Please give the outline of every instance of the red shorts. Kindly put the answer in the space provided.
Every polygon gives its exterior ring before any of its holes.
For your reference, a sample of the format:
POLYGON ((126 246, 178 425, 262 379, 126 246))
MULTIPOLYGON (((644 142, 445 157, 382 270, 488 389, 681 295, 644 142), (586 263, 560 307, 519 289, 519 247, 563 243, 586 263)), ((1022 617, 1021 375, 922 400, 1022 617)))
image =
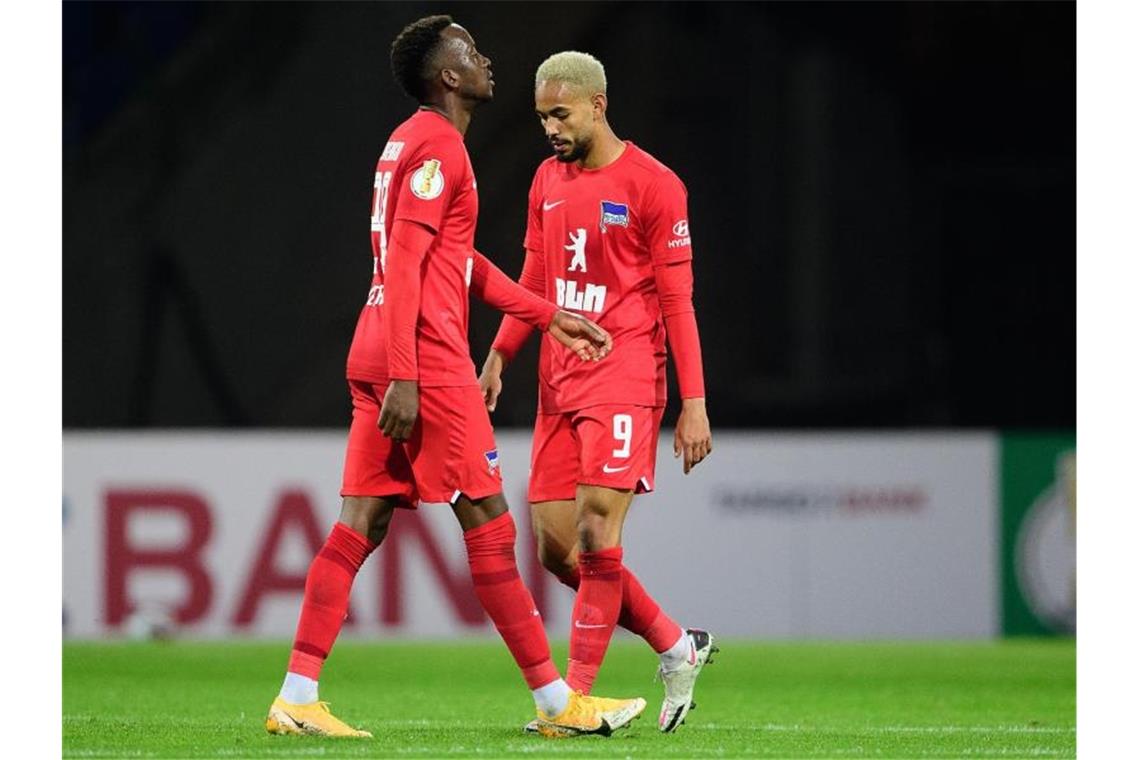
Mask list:
POLYGON ((617 404, 596 406, 561 414, 538 414, 534 433, 528 494, 528 502, 575 499, 577 485, 595 485, 643 493, 653 490, 657 442, 664 411, 660 408, 617 404))
POLYGON ((354 408, 348 439, 341 496, 398 497, 402 506, 415 507, 420 499, 430 503, 454 503, 461 493, 474 501, 500 492, 502 488, 500 467, 492 426, 478 386, 446 387, 421 387, 419 393, 419 416, 407 441, 397 442, 383 435, 376 425, 387 385, 348 380, 354 408))

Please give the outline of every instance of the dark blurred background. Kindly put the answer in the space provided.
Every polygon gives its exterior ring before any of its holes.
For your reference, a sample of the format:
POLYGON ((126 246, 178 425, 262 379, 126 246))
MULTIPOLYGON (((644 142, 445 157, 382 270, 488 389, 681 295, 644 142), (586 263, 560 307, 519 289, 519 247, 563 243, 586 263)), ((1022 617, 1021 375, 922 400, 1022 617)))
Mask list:
MULTIPOLYGON (((430 13, 451 12, 495 63, 496 100, 477 113, 466 138, 481 190, 478 246, 514 276, 521 268, 525 197, 535 166, 549 154, 533 111, 533 71, 546 55, 565 48, 592 52, 607 66, 611 125, 674 169, 689 187, 698 314, 713 427, 1076 427, 1075 180, 1075 3, 109 3, 63 3, 64 214, 63 415, 66 428, 214 426, 344 427, 350 407, 343 377, 346 353, 370 280, 369 210, 375 161, 390 131, 415 108, 391 80, 389 43, 406 23, 430 13)), ((495 424, 527 427, 534 417, 536 341, 508 372, 495 424)), ((475 302, 470 341, 479 367, 498 324, 498 314, 475 302)))

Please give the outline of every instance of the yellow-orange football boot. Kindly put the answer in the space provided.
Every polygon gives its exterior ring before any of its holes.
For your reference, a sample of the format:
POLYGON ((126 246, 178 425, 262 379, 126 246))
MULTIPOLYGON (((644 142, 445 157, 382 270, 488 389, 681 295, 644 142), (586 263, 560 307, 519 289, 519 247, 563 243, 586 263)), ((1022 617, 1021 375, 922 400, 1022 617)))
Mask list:
POLYGON ((354 729, 333 715, 330 710, 329 703, 321 701, 307 704, 291 704, 278 697, 272 703, 266 721, 266 730, 273 734, 310 734, 335 737, 373 738, 369 731, 354 729))
POLYGON ((610 699, 584 695, 574 690, 570 695, 567 707, 557 716, 547 716, 541 710, 537 711, 536 729, 538 733, 549 738, 557 738, 592 734, 608 736, 615 730, 626 726, 633 720, 639 716, 646 706, 646 702, 643 698, 623 699, 610 699))

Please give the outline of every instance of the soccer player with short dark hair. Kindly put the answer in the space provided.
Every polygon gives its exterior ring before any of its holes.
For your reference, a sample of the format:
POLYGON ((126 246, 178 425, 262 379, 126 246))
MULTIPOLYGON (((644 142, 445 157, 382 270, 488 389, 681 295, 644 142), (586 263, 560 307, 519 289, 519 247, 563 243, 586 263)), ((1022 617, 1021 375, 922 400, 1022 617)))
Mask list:
MULTIPOLYGON (((538 167, 529 193, 526 256, 520 282, 533 292, 595 320, 614 337, 614 350, 604 364, 582 364, 551 339, 542 341, 539 363, 539 409, 535 425, 528 496, 542 564, 577 593, 573 611, 567 679, 571 687, 589 693, 617 623, 644 638, 660 656, 665 696, 659 716, 659 730, 674 732, 690 710, 695 680, 715 648, 707 631, 682 628, 664 613, 622 562, 621 532, 634 494, 652 491, 657 440, 666 400, 666 336, 672 351, 683 403, 673 442, 686 474, 713 450, 706 411, 699 338, 692 301, 692 251, 685 186, 674 172, 631 142, 619 140, 608 123, 605 71, 591 55, 568 50, 549 57, 536 71, 536 111, 555 154, 538 167)), ((501 388, 501 372, 529 336, 530 326, 506 315, 479 378, 488 408, 493 410, 501 388)))
POLYGON ((396 507, 415 508, 420 501, 450 504, 462 527, 476 595, 512 653, 533 695, 542 732, 548 735, 608 733, 634 719, 644 708, 645 700, 610 700, 573 693, 554 666, 540 616, 515 567, 515 526, 504 499, 495 441, 471 360, 467 338, 469 290, 493 306, 547 332, 580 361, 601 360, 613 346, 609 335, 589 320, 562 310, 517 285, 473 248, 478 204, 476 182, 463 139, 475 107, 493 98, 492 62, 478 51, 469 33, 446 16, 431 16, 407 26, 390 49, 393 74, 404 90, 419 103, 419 109, 393 131, 377 162, 371 220, 373 263, 372 285, 359 318, 346 366, 353 407, 344 471, 341 515, 310 567, 287 675, 265 723, 270 733, 312 733, 336 736, 372 736, 338 720, 318 698, 318 676, 345 618, 352 581, 365 559, 382 542, 396 507))

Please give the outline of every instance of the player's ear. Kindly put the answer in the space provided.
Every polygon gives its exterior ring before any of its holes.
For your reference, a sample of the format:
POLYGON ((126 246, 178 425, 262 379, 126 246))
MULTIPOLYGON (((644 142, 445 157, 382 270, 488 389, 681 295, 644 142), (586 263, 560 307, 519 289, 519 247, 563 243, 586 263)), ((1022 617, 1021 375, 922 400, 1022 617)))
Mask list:
POLYGON ((454 70, 447 68, 442 68, 439 75, 443 84, 450 89, 457 89, 459 85, 459 76, 454 70))
POLYGON ((603 120, 605 116, 607 105, 607 96, 603 93, 597 93, 592 96, 593 113, 595 120, 603 120))

